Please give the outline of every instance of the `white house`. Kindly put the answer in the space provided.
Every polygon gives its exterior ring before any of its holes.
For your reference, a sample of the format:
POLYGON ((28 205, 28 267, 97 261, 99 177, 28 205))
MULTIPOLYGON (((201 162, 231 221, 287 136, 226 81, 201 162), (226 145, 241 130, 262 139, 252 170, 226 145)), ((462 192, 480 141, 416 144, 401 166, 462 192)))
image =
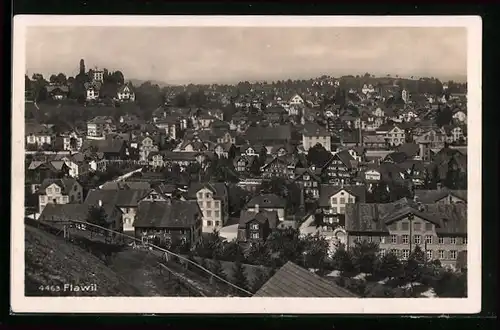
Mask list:
POLYGON ((467 116, 464 111, 459 110, 453 114, 453 119, 454 119, 460 122, 466 122, 467 118, 467 116))
POLYGON ((376 92, 375 91, 375 90, 372 84, 364 84, 361 91, 362 91, 362 93, 366 95, 367 94, 376 92))
POLYGON ((410 94, 408 90, 404 89, 403 89, 401 93, 402 100, 406 103, 408 103, 410 99, 410 94))
POLYGON ((135 99, 135 94, 130 85, 128 84, 124 84, 126 85, 121 86, 117 92, 117 99, 122 102, 131 101, 132 103, 135 99))
POLYGON ((93 100, 97 100, 99 97, 99 90, 93 86, 89 86, 86 90, 86 99, 89 101, 93 100))
POLYGON ((81 185, 74 179, 45 179, 42 183, 38 192, 39 196, 39 213, 41 213, 47 204, 55 203, 53 204, 82 203, 83 201, 83 190, 81 185))
POLYGON ((291 105, 289 106, 296 105, 304 105, 304 100, 300 95, 296 94, 290 99, 289 104, 291 105))

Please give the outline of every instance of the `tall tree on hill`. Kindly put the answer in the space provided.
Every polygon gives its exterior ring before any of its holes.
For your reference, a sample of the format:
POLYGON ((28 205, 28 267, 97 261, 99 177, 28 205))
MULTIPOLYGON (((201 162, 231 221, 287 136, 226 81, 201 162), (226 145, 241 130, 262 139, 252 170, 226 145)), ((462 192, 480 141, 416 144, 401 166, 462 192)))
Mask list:
POLYGON ((86 71, 84 59, 82 59, 80 60, 79 69, 79 74, 81 75, 85 75, 86 71))
POLYGON ((49 82, 53 84, 55 84, 57 81, 57 76, 54 74, 52 74, 49 78, 49 82))

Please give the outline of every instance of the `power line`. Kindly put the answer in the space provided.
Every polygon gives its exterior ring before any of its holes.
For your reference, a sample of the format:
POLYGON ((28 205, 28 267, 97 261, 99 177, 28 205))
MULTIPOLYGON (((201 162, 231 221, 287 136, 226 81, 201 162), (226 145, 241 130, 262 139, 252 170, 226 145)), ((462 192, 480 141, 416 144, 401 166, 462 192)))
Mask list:
MULTIPOLYGON (((158 250, 169 254, 178 258, 194 265, 212 276, 229 285, 249 295, 253 295, 252 293, 242 288, 237 286, 215 274, 209 270, 201 266, 195 262, 187 258, 168 250, 159 247, 155 245, 150 243, 146 243, 146 246, 148 246, 158 250)), ((74 223, 84 224, 85 226, 89 226, 101 229, 109 232, 114 233, 126 238, 143 243, 143 241, 139 239, 129 235, 124 234, 120 232, 109 229, 98 225, 83 221, 75 220, 68 220, 69 222, 74 223)))

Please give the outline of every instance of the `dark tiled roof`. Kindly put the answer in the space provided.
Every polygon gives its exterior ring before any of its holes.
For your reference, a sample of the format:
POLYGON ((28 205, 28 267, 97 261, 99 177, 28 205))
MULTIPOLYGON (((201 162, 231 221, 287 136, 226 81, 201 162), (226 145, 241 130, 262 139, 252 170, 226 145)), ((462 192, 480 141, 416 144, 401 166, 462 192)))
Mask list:
POLYGON ((327 168, 333 160, 339 158, 346 167, 350 169, 354 168, 357 163, 356 161, 351 155, 348 150, 343 150, 339 152, 331 156, 333 157, 325 164, 323 168, 327 168))
POLYGON ((397 163, 401 163, 405 161, 408 157, 408 155, 404 152, 397 152, 397 151, 389 154, 384 158, 386 159, 390 159, 394 162, 397 163))
POLYGON ((104 190, 118 190, 122 189, 141 190, 146 190, 150 189, 151 186, 149 182, 143 182, 137 181, 139 182, 106 182, 106 183, 102 185, 101 189, 104 190))
POLYGON ((196 160, 196 157, 202 153, 198 152, 162 152, 163 158, 166 162, 167 160, 178 161, 192 161, 196 160))
POLYGON ((167 228, 171 227, 182 228, 189 228, 195 225, 198 217, 201 216, 200 210, 196 202, 173 200, 169 202, 162 202, 158 201, 154 202, 142 202, 139 204, 134 224, 135 228, 148 228, 152 227, 159 228, 167 228))
POLYGON ((261 141, 287 141, 291 140, 292 132, 291 126, 287 125, 280 125, 282 126, 266 127, 249 127, 247 131, 246 131, 244 135, 246 140, 254 142, 261 141))
POLYGON ((463 204, 421 204, 420 208, 416 202, 403 199, 394 203, 378 204, 359 203, 346 205, 346 216, 345 220, 346 226, 346 230, 352 232, 388 232, 387 225, 394 221, 401 219, 411 213, 436 225, 436 231, 441 234, 463 234, 467 233, 467 205, 463 204))
POLYGON ((272 211, 260 210, 258 213, 250 211, 245 210, 241 212, 239 220, 239 228, 245 228, 246 224, 251 221, 255 220, 261 224, 268 222, 271 229, 276 228, 279 221, 278 215, 276 211, 272 211))
POLYGON ((83 142, 82 149, 83 150, 89 149, 91 146, 95 146, 97 148, 97 152, 104 153, 117 153, 121 151, 123 146, 126 142, 122 139, 116 138, 116 139, 94 140, 86 140, 83 142))
POLYGON ((467 190, 451 190, 444 188, 440 190, 415 190, 415 195, 420 202, 427 204, 435 203, 440 200, 451 195, 461 199, 467 203, 467 190))
POLYGON ((332 195, 334 195, 343 190, 356 197, 356 202, 365 202, 366 198, 366 187, 363 185, 348 185, 340 186, 342 185, 337 185, 322 184, 320 187, 320 197, 317 204, 321 207, 330 207, 330 199, 332 195))
POLYGON ((190 198, 195 199, 196 197, 197 192, 202 189, 205 188, 209 189, 214 194, 213 198, 222 198, 226 196, 227 196, 228 192, 227 187, 225 183, 218 183, 209 182, 205 183, 192 183, 188 189, 187 194, 188 198, 190 198))
POLYGON ((254 295, 254 297, 357 297, 356 295, 345 289, 303 268, 302 268, 291 262, 287 262, 284 266, 279 269, 254 295))
POLYGON ((304 126, 302 130, 302 134, 305 136, 330 136, 330 134, 326 129, 326 128, 319 125, 315 123, 307 122, 304 126))
MULTIPOLYGON (((40 221, 54 222, 74 220, 77 221, 87 221, 89 215, 90 205, 82 204, 73 204, 47 204, 39 218, 40 221)), ((106 216, 106 221, 109 223, 115 223, 121 216, 121 212, 113 206, 103 206, 106 216)))
POLYGON ((262 195, 256 196, 251 199, 247 204, 247 207, 253 208, 255 205, 259 205, 260 208, 285 208, 286 204, 286 200, 275 194, 264 194, 262 195))
POLYGON ((39 193, 45 193, 45 189, 51 185, 54 184, 58 185, 61 189, 61 193, 63 194, 67 194, 71 188, 72 188, 75 183, 78 183, 75 179, 71 178, 65 178, 61 179, 45 179, 42 183, 39 189, 39 193))
POLYGON ((121 190, 93 190, 89 191, 84 203, 90 205, 98 205, 99 200, 101 200, 104 206, 105 204, 114 205, 120 207, 135 207, 138 205, 138 201, 142 198, 148 193, 149 193, 150 189, 132 190, 134 189, 123 189, 121 190))

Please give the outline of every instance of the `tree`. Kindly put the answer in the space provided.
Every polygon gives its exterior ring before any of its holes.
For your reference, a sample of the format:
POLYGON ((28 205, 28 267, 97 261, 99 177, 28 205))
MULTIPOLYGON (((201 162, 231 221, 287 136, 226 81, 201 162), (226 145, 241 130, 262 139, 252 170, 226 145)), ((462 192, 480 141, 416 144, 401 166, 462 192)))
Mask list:
POLYGON ((268 265, 270 256, 266 244, 259 242, 255 243, 252 243, 245 256, 246 262, 255 265, 268 265))
POLYGON ((452 108, 446 107, 443 109, 438 109, 437 112, 435 122, 437 126, 441 128, 442 127, 448 125, 450 125, 453 119, 453 113, 451 109, 452 108))
POLYGON ((343 276, 350 276, 355 272, 355 268, 353 262, 351 254, 347 251, 344 244, 340 244, 337 248, 332 258, 333 262, 334 268, 340 271, 343 276))
POLYGON ((261 167, 260 162, 258 158, 253 158, 251 161, 250 168, 249 170, 252 175, 256 176, 260 176, 261 172, 261 167))
POLYGON ((425 262, 425 255, 421 248, 417 245, 410 255, 408 259, 405 263, 403 268, 404 272, 404 279, 406 283, 420 282, 422 278, 424 264, 425 262))
POLYGON ((235 145, 233 144, 232 143, 228 151, 228 159, 232 161, 236 156, 237 149, 235 145))
POLYGON ((307 160, 310 166, 311 165, 315 165, 315 166, 320 168, 324 166, 332 157, 332 154, 325 149, 320 143, 317 143, 317 144, 308 150, 307 156, 307 160))
POLYGON ((86 69, 85 71, 85 66, 84 59, 81 59, 80 62, 79 67, 79 71, 80 75, 85 75, 86 69))
POLYGON ((57 81, 57 76, 53 74, 52 74, 49 79, 49 82, 53 84, 55 84, 57 81))
POLYGON ((59 85, 66 85, 68 81, 65 74, 63 73, 59 73, 56 78, 56 83, 59 85))
POLYGON ((304 267, 308 268, 312 268, 316 269, 323 270, 328 254, 329 244, 324 237, 317 235, 308 235, 303 239, 304 249, 304 267))
MULTIPOLYGON (((102 206, 93 206, 89 208, 89 209, 87 217, 87 222, 93 224, 103 227, 107 228, 108 227, 107 216, 106 212, 102 206)), ((108 233, 107 231, 104 232, 107 239, 108 233)), ((91 235, 92 233, 92 228, 91 230, 91 235)), ((99 229, 98 232, 100 231, 99 229)))
POLYGON ((457 273, 450 270, 445 270, 440 273, 438 278, 435 282, 433 286, 434 291, 438 297, 444 297, 448 298, 457 297, 467 297, 467 272, 457 273))
POLYGON ((184 92, 183 92, 176 95, 175 96, 172 101, 172 105, 176 107, 186 107, 188 104, 188 97, 186 93, 184 92))
MULTIPOLYGON (((243 266, 240 261, 236 261, 233 266, 232 273, 232 284, 233 284, 239 288, 243 289, 248 290, 249 284, 243 266)), ((237 289, 233 287, 233 291, 234 295, 242 296, 246 296, 246 294, 240 290, 237 289)))
POLYGON ((300 259, 302 257, 303 249, 303 243, 299 237, 299 230, 292 228, 287 228, 285 229, 277 229, 272 232, 267 239, 266 244, 268 248, 270 253, 277 262, 279 266, 284 265, 287 261, 291 261, 295 263, 302 263, 300 259))
POLYGON ((70 147, 72 150, 76 150, 78 146, 78 142, 76 138, 75 137, 71 137, 70 140, 70 147))
POLYGON ((402 274, 403 270, 402 265, 398 257, 392 252, 388 252, 381 258, 381 262, 378 271, 381 276, 385 278, 386 277, 390 279, 399 278, 402 274))
POLYGON ((389 191, 389 186, 384 182, 379 182, 381 183, 374 184, 372 191, 369 195, 368 198, 371 202, 376 203, 389 203, 391 199, 391 197, 389 191))
POLYGON ((113 82, 114 82, 118 85, 123 85, 124 83, 124 76, 122 72, 120 71, 115 71, 114 73, 113 71, 112 78, 113 82))
POLYGON ((269 279, 270 277, 268 273, 264 271, 261 267, 257 267, 256 269, 255 267, 254 277, 251 283, 250 290, 252 293, 256 293, 269 279))
POLYGON ((237 241, 236 240, 232 240, 232 241, 224 243, 221 250, 220 254, 220 258, 221 260, 232 261, 242 261, 245 259, 244 254, 241 247, 237 241))
POLYGON ((369 274, 373 274, 375 271, 376 264, 378 260, 378 256, 379 248, 377 244, 365 241, 360 242, 356 242, 351 251, 352 258, 354 266, 358 272, 369 274))

